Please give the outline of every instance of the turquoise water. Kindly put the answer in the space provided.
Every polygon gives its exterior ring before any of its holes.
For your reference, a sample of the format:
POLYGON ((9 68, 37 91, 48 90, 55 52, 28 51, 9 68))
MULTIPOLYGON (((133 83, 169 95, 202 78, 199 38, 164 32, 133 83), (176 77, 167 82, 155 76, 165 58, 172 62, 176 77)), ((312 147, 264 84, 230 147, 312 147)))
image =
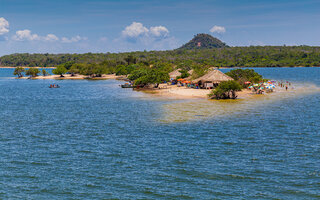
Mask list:
MULTIPOLYGON (((13 69, 0 69, 0 199, 320 199, 320 92, 295 93, 270 101, 261 98, 261 104, 254 103, 244 106, 241 101, 225 105, 235 105, 237 111, 216 116, 211 113, 202 118, 196 116, 192 119, 178 120, 165 118, 177 112, 169 108, 173 105, 190 105, 190 111, 205 107, 210 111, 217 104, 194 100, 189 101, 160 99, 127 89, 119 89, 120 82, 114 80, 98 81, 76 80, 15 80, 12 76, 13 69), (54 82, 62 86, 58 89, 49 89, 48 86, 54 82)), ((291 81, 298 85, 303 85, 308 90, 320 87, 320 68, 260 68, 256 70, 267 78, 291 81)))

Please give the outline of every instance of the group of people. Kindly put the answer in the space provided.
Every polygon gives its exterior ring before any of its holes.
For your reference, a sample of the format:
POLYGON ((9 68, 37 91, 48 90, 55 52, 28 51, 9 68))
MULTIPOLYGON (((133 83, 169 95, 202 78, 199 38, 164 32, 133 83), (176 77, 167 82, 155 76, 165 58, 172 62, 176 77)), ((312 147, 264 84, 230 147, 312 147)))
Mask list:
POLYGON ((57 84, 50 84, 49 88, 59 88, 61 87, 57 84))
POLYGON ((285 88, 287 91, 289 88, 290 85, 291 87, 291 83, 287 81, 283 82, 284 81, 280 81, 279 83, 278 81, 278 86, 282 88, 285 88))

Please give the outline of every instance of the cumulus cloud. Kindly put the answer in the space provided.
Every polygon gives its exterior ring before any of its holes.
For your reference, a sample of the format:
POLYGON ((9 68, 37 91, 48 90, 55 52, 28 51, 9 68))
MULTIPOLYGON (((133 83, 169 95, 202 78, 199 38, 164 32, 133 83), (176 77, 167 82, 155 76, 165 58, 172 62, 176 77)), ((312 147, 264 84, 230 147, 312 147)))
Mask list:
POLYGON ((122 35, 126 37, 133 37, 131 38, 137 37, 142 35, 146 35, 149 31, 146 27, 144 27, 142 23, 137 22, 133 22, 133 23, 125 28, 126 29, 122 31, 122 35))
POLYGON ((71 43, 78 42, 82 40, 87 40, 87 38, 85 37, 76 36, 74 37, 69 38, 65 37, 62 37, 61 40, 62 43, 71 43))
POLYGON ((167 28, 163 26, 158 26, 154 27, 151 27, 150 29, 150 33, 154 36, 159 37, 163 36, 165 37, 169 35, 169 32, 167 28))
POLYGON ((12 37, 13 40, 18 41, 31 41, 38 40, 41 38, 36 34, 32 34, 30 30, 26 29, 24 30, 20 30, 15 32, 17 33, 12 37))
POLYGON ((1 17, 0 20, 0 35, 3 35, 9 32, 9 23, 5 18, 1 17))
POLYGON ((45 36, 40 36, 37 34, 33 34, 30 30, 26 29, 24 30, 20 30, 15 32, 17 33, 13 36, 12 35, 12 40, 17 41, 34 41, 51 42, 60 41, 63 43, 71 43, 78 42, 82 40, 88 40, 86 39, 88 38, 84 37, 77 36, 69 38, 65 37, 60 38, 53 34, 48 34, 45 36))
POLYGON ((48 41, 58 41, 59 39, 56 35, 52 34, 49 34, 43 38, 43 40, 48 41))
POLYGON ((210 32, 215 33, 221 33, 219 34, 224 33, 226 32, 226 28, 221 26, 213 26, 210 30, 210 32))
POLYGON ((169 31, 166 27, 162 26, 156 26, 148 28, 143 25, 142 23, 138 22, 133 22, 133 23, 125 28, 122 32, 122 36, 126 37, 127 38, 149 37, 166 37, 169 35, 169 31))

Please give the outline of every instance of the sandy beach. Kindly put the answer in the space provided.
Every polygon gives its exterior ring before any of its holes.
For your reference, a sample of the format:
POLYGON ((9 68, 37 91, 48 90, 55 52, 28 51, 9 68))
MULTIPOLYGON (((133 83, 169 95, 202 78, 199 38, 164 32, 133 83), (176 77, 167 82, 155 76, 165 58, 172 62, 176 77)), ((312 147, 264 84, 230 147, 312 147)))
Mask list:
MULTIPOLYGON (((175 85, 171 85, 167 87, 169 88, 163 89, 145 90, 141 90, 147 94, 151 94, 159 97, 177 99, 208 99, 208 94, 213 90, 201 89, 195 89, 184 87, 178 87, 175 85)), ((236 93, 238 97, 238 99, 244 99, 250 97, 253 93, 250 91, 252 90, 244 89, 241 91, 236 93)))
MULTIPOLYGON (((84 79, 99 80, 107 80, 109 79, 122 80, 126 78, 126 76, 118 76, 114 74, 112 74, 102 75, 101 77, 97 77, 91 78, 89 76, 81 75, 77 75, 71 76, 71 74, 65 74, 64 77, 62 77, 59 75, 40 76, 39 76, 31 78, 34 79, 49 79, 66 80, 68 79, 73 80, 80 80, 84 79)), ((29 77, 25 76, 27 77, 18 78, 21 79, 29 79, 29 77)))

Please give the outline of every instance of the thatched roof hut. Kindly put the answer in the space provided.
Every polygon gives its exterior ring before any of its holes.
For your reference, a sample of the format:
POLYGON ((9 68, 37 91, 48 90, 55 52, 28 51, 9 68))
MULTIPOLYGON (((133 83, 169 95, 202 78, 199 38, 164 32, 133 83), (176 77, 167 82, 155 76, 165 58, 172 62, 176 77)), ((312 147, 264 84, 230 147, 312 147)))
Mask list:
POLYGON ((179 71, 182 69, 177 69, 169 73, 170 80, 171 79, 175 79, 179 76, 181 76, 181 72, 179 71))
MULTIPOLYGON (((175 79, 180 76, 181 76, 181 71, 180 73, 181 69, 177 69, 169 73, 169 75, 170 79, 176 80, 175 79)), ((191 76, 194 70, 192 69, 187 72, 191 75, 187 78, 185 79, 189 80, 191 79, 191 76)))
POLYGON ((222 72, 218 70, 213 70, 211 71, 210 71, 206 74, 205 75, 194 80, 192 81, 196 83, 200 81, 203 83, 207 82, 214 83, 219 83, 223 81, 227 81, 232 80, 234 79, 228 76, 222 72))

